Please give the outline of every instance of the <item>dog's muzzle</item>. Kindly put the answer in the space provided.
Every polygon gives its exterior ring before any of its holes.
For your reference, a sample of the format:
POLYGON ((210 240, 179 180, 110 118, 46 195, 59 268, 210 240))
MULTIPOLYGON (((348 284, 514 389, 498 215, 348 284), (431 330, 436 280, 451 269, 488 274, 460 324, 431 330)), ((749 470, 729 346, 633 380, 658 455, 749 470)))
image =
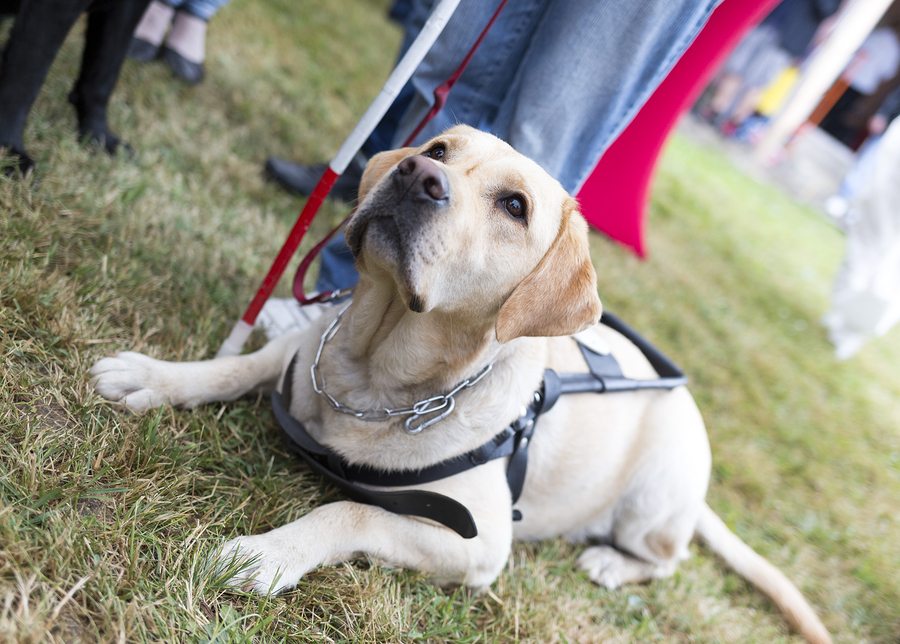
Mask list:
POLYGON ((419 241, 422 231, 433 221, 431 217, 444 213, 451 203, 450 183, 442 165, 420 154, 404 158, 376 189, 376 193, 354 217, 346 232, 347 240, 355 256, 359 255, 367 231, 371 228, 376 244, 382 248, 389 247, 402 256, 419 241))

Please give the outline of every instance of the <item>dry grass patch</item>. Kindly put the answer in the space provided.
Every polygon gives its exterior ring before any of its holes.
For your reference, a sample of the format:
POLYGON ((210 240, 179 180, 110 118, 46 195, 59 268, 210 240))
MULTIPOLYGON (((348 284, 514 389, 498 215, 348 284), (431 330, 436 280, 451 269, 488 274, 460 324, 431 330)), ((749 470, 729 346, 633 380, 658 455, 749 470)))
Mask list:
MULTIPOLYGON (((126 414, 96 397, 84 375, 94 359, 130 347, 164 358, 195 359, 211 355, 257 285, 301 204, 261 179, 261 162, 270 152, 316 162, 333 153, 390 69, 400 34, 383 19, 387 3, 236 0, 212 24, 208 82, 195 89, 183 88, 162 67, 127 64, 112 106, 112 121, 139 152, 134 161, 102 157, 77 145, 65 95, 77 68, 81 27, 69 39, 36 106, 26 138, 41 168, 36 182, 0 181, 0 641, 214 640, 361 641, 785 641, 792 638, 769 603, 700 548, 673 578, 612 593, 593 586, 573 567, 579 549, 559 541, 515 546, 507 569, 487 593, 434 589, 420 575, 361 562, 316 571, 284 597, 268 598, 225 593, 206 561, 223 538, 280 525, 335 497, 282 450, 266 400, 253 398, 191 411, 161 410, 141 416, 126 414)), ((591 240, 605 303, 659 343, 687 369, 710 429, 716 461, 710 501, 740 535, 797 580, 840 641, 893 642, 900 633, 896 502, 900 495, 900 338, 895 331, 847 364, 834 363, 819 321, 841 250, 841 237, 817 216, 735 172, 719 155, 678 138, 668 152, 654 193, 649 261, 642 264, 599 236, 591 240)), ((318 238, 347 208, 331 204, 319 216, 310 238, 318 238)))

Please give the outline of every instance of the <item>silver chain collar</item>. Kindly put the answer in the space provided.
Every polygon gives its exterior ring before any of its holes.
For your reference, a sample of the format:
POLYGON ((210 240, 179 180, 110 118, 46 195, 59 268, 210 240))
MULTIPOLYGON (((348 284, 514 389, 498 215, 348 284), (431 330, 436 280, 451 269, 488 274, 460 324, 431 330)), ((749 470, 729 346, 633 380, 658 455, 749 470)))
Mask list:
POLYGON ((346 305, 339 313, 322 335, 310 372, 313 390, 327 401, 333 410, 349 415, 366 422, 381 422, 393 417, 408 416, 403 424, 407 433, 416 434, 448 417, 453 411, 456 405, 455 396, 464 390, 476 386, 491 370, 494 363, 488 363, 472 376, 460 382, 448 392, 420 400, 410 406, 394 409, 385 407, 360 410, 349 407, 335 398, 325 390, 325 380, 320 371, 319 366, 324 347, 335 335, 340 327, 342 318, 350 305, 346 305))

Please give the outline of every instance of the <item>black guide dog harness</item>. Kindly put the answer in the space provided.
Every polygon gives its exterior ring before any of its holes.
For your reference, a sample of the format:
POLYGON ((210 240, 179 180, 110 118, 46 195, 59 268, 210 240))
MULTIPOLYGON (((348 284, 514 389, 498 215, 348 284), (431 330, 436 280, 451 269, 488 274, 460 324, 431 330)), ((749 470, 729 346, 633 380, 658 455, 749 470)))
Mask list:
MULTIPOLYGON (((679 368, 655 347, 611 313, 604 312, 600 323, 620 333, 637 346, 658 374, 659 378, 638 380, 625 377, 613 354, 599 354, 575 339, 588 367, 588 373, 560 373, 547 369, 540 387, 533 395, 523 414, 482 446, 461 455, 422 469, 393 471, 379 470, 368 466, 349 464, 338 454, 317 442, 290 413, 291 389, 297 356, 292 359, 285 373, 280 392, 275 391, 271 398, 274 413, 283 431, 287 446, 313 469, 339 488, 352 500, 381 507, 391 512, 428 518, 444 525, 465 538, 475 538, 477 530, 473 517, 466 507, 457 501, 441 494, 420 490, 384 490, 370 488, 411 486, 446 478, 498 458, 508 457, 507 480, 514 505, 520 497, 526 477, 528 449, 539 416, 552 408, 560 395, 580 393, 606 393, 653 389, 670 389, 687 384, 687 379, 679 368)), ((513 520, 521 520, 521 513, 514 508, 513 520)))

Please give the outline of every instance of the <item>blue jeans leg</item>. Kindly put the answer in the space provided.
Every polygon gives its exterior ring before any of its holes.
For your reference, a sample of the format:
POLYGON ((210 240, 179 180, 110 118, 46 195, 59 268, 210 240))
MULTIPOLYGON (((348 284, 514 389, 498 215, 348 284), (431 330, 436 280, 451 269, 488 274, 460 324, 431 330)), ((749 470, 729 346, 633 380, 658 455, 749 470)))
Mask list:
MULTIPOLYGON (((420 143, 454 125, 461 123, 488 130, 514 78, 518 65, 528 48, 528 42, 549 4, 544 0, 513 0, 508 3, 474 55, 465 71, 451 91, 446 105, 429 123, 414 143, 420 143)), ((495 11, 498 0, 462 0, 442 33, 415 73, 410 81, 414 94, 394 141, 394 147, 399 146, 408 133, 412 131, 432 106, 434 89, 448 79, 457 68, 495 11)), ((416 0, 413 18, 421 24, 434 6, 436 0, 416 0)))
POLYGON ((322 250, 319 274, 316 283, 316 290, 320 292, 331 291, 347 288, 352 288, 357 283, 359 276, 355 269, 353 256, 345 240, 343 233, 338 233, 322 250))
POLYGON ((591 2, 579 0, 553 2, 534 36, 511 89, 507 94, 492 129, 522 153, 536 160, 570 192, 577 192, 604 152, 636 114, 697 35, 716 5, 716 0, 645 0, 641 2, 591 2))
MULTIPOLYGON (((444 110, 423 130, 419 140, 427 140, 458 120, 492 132, 540 164, 572 193, 578 190, 602 154, 650 96, 706 22, 719 0, 646 0, 638 3, 589 0, 520 0, 509 4, 451 93, 444 110)), ((404 120, 404 128, 416 123, 432 103, 431 92, 456 65, 484 24, 495 6, 493 2, 462 0, 458 12, 412 79, 417 93, 404 120), (463 18, 458 31, 453 31, 457 16, 463 18)))
POLYGON ((188 13, 207 22, 213 17, 218 10, 228 3, 229 0, 164 0, 165 3, 174 8, 188 13))
MULTIPOLYGON (((615 2, 611 0, 516 0, 509 2, 449 96, 444 109, 425 127, 415 143, 421 143, 455 124, 464 123, 492 132, 540 164, 570 192, 577 192, 605 150, 639 110, 701 29, 719 0, 646 0, 642 2, 615 2)), ((432 106, 434 88, 446 80, 458 65, 494 11, 497 3, 484 0, 462 0, 453 17, 410 81, 411 101, 395 134, 393 145, 399 145, 432 106)), ((328 285, 346 287, 357 281, 350 254, 343 242, 334 241, 323 251, 323 268, 328 261, 328 285)), ((410 33, 423 23, 436 0, 417 0, 409 17, 410 33)))

